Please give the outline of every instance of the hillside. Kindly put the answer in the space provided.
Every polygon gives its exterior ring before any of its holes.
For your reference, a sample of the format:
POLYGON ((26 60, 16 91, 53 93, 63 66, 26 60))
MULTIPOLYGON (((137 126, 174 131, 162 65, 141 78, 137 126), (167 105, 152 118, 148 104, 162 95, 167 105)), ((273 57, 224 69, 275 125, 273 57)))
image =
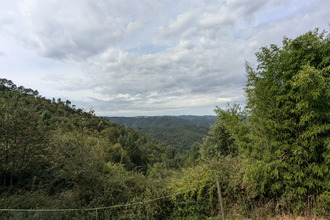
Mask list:
MULTIPOLYGON (((128 203, 136 199, 149 197, 148 193, 154 194, 154 190, 148 184, 158 185, 157 181, 147 178, 146 174, 151 172, 154 164, 169 169, 177 167, 176 161, 177 151, 172 147, 167 146, 137 131, 95 116, 92 112, 85 112, 81 109, 72 107, 70 101, 50 100, 39 95, 38 91, 15 85, 12 81, 5 79, 0 79, 0 200, 0 209, 7 208, 21 208, 25 209, 38 207, 49 208, 83 208, 128 203)), ((72 219, 67 213, 54 213, 50 215, 36 214, 33 218, 66 219, 72 219)), ((27 219, 28 215, 21 216, 17 213, 0 212, 0 219, 27 219)), ((110 215, 116 219, 119 212, 115 212, 110 215)), ((166 192, 157 192, 161 194, 166 192)))
POLYGON ((180 116, 175 116, 175 117, 183 119, 191 122, 195 125, 200 126, 205 126, 209 127, 210 125, 214 124, 214 123, 217 118, 216 116, 208 115, 201 116, 191 115, 182 115, 180 116))
POLYGON ((126 127, 138 128, 157 127, 170 127, 185 126, 194 125, 194 123, 188 120, 186 120, 171 116, 159 116, 147 117, 140 116, 142 117, 103 117, 110 121, 123 125, 126 127))
POLYGON ((192 146, 196 143, 202 143, 204 137, 206 137, 209 131, 209 128, 204 126, 196 126, 192 125, 194 126, 186 126, 168 127, 162 128, 164 127, 148 127, 139 129, 139 131, 167 144, 167 145, 186 150, 190 150, 192 146))
POLYGON ((137 129, 142 132, 150 136, 171 146, 182 149, 189 150, 196 143, 202 143, 203 138, 208 134, 209 130, 209 126, 215 122, 216 116, 156 116, 150 117, 144 116, 146 117, 103 117, 111 121, 123 125, 126 127, 131 127, 137 129))
POLYGON ((169 127, 192 126, 204 126, 208 127, 214 123, 216 119, 216 116, 201 116, 187 115, 183 115, 181 116, 151 116, 129 117, 103 117, 110 121, 123 125, 127 127, 138 128, 138 129, 142 128, 157 127, 165 128, 169 127))
MULTIPOLYGON (((223 200, 224 211, 229 219, 281 219, 288 215, 302 219, 330 219, 330 150, 329 146, 330 122, 329 112, 330 106, 329 74, 330 70, 330 36, 315 30, 293 39, 284 38, 282 46, 263 47, 256 54, 259 65, 255 70, 247 63, 246 106, 242 109, 239 104, 230 105, 225 109, 215 108, 217 119, 201 143, 193 144, 189 151, 169 146, 146 135, 135 129, 114 123, 94 115, 93 111, 87 112, 72 106, 70 101, 50 100, 39 95, 38 91, 17 86, 10 80, 0 78, 0 219, 163 219, 218 219, 220 211, 219 201, 223 200)), ((186 137, 193 137, 189 129, 195 127, 195 133, 202 133, 197 125, 183 126, 139 128, 171 140, 182 131, 187 133, 186 137)), ((177 119, 168 118, 164 121, 192 121, 197 119, 188 115, 177 119)))

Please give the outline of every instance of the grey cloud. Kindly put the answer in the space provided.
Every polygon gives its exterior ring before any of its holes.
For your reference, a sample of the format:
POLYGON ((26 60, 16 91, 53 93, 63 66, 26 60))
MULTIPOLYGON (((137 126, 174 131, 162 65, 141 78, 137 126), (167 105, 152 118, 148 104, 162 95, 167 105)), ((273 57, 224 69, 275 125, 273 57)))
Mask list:
MULTIPOLYGON (((329 30, 330 13, 328 13, 330 5, 330 1, 314 1, 304 4, 303 2, 297 1, 298 3, 290 13, 284 16, 280 19, 275 20, 270 23, 262 24, 246 29, 246 33, 251 36, 248 40, 246 44, 251 45, 252 50, 256 51, 262 46, 269 46, 271 43, 279 45, 282 41, 284 36, 286 36, 290 38, 294 38, 299 35, 303 34, 308 31, 316 28, 320 28, 320 30, 329 30)), ((281 3, 284 4, 283 0, 281 3)))
POLYGON ((0 28, 8 24, 10 24, 14 22, 14 13, 10 11, 0 11, 0 28))
MULTIPOLYGON (((161 109, 166 107, 165 103, 173 103, 178 108, 184 108, 185 105, 190 105, 189 99, 196 105, 203 105, 206 99, 196 97, 199 95, 211 97, 234 97, 229 100, 241 98, 241 94, 236 97, 232 95, 233 88, 237 87, 237 83, 243 84, 244 72, 243 68, 236 72, 231 70, 232 67, 240 66, 244 66, 243 60, 237 59, 237 54, 240 50, 241 42, 232 42, 230 46, 226 41, 216 41, 204 37, 205 33, 200 32, 201 39, 182 40, 171 48, 151 54, 145 55, 134 54, 122 51, 113 47, 105 50, 100 55, 96 57, 97 62, 90 62, 86 71, 87 80, 76 80, 80 83, 77 86, 71 85, 71 89, 81 87, 92 90, 94 86, 100 88, 95 93, 109 100, 114 109, 119 108, 125 109, 129 108, 133 108, 141 110, 150 109, 161 109), (184 97, 185 102, 179 101, 180 97, 184 97)), ((194 24, 198 21, 198 17, 195 11, 179 14, 177 22, 164 31, 169 35, 179 36, 181 29, 191 29, 194 24)), ((208 15, 206 19, 203 13, 200 25, 205 29, 211 29, 219 21, 226 25, 231 24, 232 20, 226 20, 226 15, 220 18, 215 14, 208 15), (213 25, 211 20, 217 20, 213 25)), ((72 52, 68 49, 64 50, 65 53, 74 54, 74 50, 72 52)), ((189 35, 194 35, 194 31, 188 32, 185 33, 189 35)), ((91 51, 86 45, 82 50, 91 51)), ((62 45, 57 48, 61 49, 66 46, 62 45)), ((58 58, 61 54, 55 54, 58 58)), ((80 38, 75 38, 76 42, 80 38)))
POLYGON ((134 34, 143 27, 145 19, 139 11, 138 2, 128 4, 123 1, 111 1, 93 2, 85 0, 77 0, 61 2, 55 1, 35 1, 27 1, 22 5, 24 18, 26 19, 26 33, 29 38, 30 42, 39 52, 43 56, 54 58, 69 58, 84 59, 95 55, 110 47, 114 46, 123 41, 134 34))
POLYGON ((201 37, 206 37, 213 40, 229 35, 240 30, 236 30, 241 26, 253 22, 256 13, 264 8, 267 3, 268 2, 263 0, 253 1, 248 3, 244 0, 236 0, 234 1, 218 1, 210 3, 206 2, 199 8, 178 15, 175 20, 160 28, 157 37, 158 41, 166 41, 178 38, 189 39, 201 37))
POLYGON ((254 14, 255 13, 260 10, 267 4, 271 4, 273 3, 272 1, 268 1, 260 0, 251 1, 247 4, 245 0, 236 0, 232 1, 228 1, 228 12, 233 12, 239 18, 248 19, 246 18, 251 18, 254 14))
POLYGON ((138 109, 145 111, 145 109, 180 108, 184 109, 186 105, 201 106, 212 103, 210 108, 213 108, 217 104, 217 97, 229 98, 224 102, 242 99, 242 92, 236 93, 235 88, 239 87, 241 89, 244 84, 244 59, 237 59, 237 52, 242 51, 240 42, 233 43, 227 50, 233 51, 227 53, 222 48, 230 45, 223 45, 223 42, 212 42, 211 46, 207 43, 203 42, 197 45, 193 42, 182 42, 174 47, 159 53, 140 56, 117 50, 111 49, 100 55, 102 61, 92 68, 94 71, 86 71, 95 74, 82 84, 80 80, 78 85, 87 88, 99 87, 95 93, 104 98, 97 99, 100 101, 108 99, 106 103, 125 109, 138 109), (166 107, 166 103, 172 103, 172 107, 166 107), (234 89, 236 94, 232 93, 234 89), (231 69, 235 67, 234 71, 231 69))
POLYGON ((244 103, 243 89, 246 80, 244 67, 245 59, 255 65, 254 53, 262 46, 266 46, 272 43, 279 44, 284 35, 295 36, 309 30, 316 24, 321 22, 322 26, 329 21, 328 1, 313 2, 307 7, 305 2, 293 0, 288 2, 284 0, 272 1, 259 0, 247 2, 243 0, 221 1, 214 0, 206 1, 132 1, 128 4, 124 1, 100 1, 76 0, 61 2, 55 1, 27 0, 20 6, 25 20, 22 25, 24 36, 30 47, 42 56, 54 59, 59 59, 64 63, 69 63, 80 68, 81 73, 62 73, 62 78, 53 78, 54 82, 53 86, 74 95, 76 102, 84 106, 88 110, 91 106, 100 114, 119 115, 160 114, 161 112, 169 114, 189 114, 195 111, 212 112, 215 105, 225 106, 227 102, 244 103), (273 11, 286 6, 291 6, 287 13, 279 16, 273 11), (268 15, 263 10, 273 12, 273 17, 266 21, 258 20, 268 15), (324 17, 324 21, 320 21, 320 17, 324 17))
POLYGON ((166 26, 164 27, 160 27, 159 32, 160 30, 160 35, 162 35, 162 38, 167 39, 171 39, 171 38, 180 36, 182 33, 192 28, 194 28, 194 24, 195 24, 198 17, 198 11, 192 11, 184 13, 178 15, 175 21, 171 22, 166 26))

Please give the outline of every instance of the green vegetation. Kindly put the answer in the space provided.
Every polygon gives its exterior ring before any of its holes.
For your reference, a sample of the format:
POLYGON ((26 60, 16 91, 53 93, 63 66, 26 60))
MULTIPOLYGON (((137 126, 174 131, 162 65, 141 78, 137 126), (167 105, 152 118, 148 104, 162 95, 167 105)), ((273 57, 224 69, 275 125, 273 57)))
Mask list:
POLYGON ((216 119, 216 116, 194 116, 185 115, 181 116, 151 116, 129 117, 103 117, 110 121, 129 127, 136 128, 136 129, 156 127, 166 128, 173 127, 199 126, 203 126, 208 127, 214 123, 216 119))
MULTIPOLYGON (((284 214, 296 214, 308 216, 330 218, 330 153, 329 124, 330 94, 329 84, 330 62, 330 36, 315 30, 293 39, 284 38, 282 46, 264 47, 256 54, 259 64, 256 70, 247 64, 247 83, 245 89, 247 96, 247 106, 243 108, 236 104, 225 109, 216 108, 217 120, 210 128, 208 136, 199 144, 193 144, 184 156, 179 149, 147 136, 139 131, 116 124, 106 119, 97 117, 92 113, 71 107, 70 101, 50 100, 41 97, 37 91, 20 87, 5 79, 0 79, 0 209, 49 209, 54 211, 33 212, 19 211, 0 211, 0 219, 205 219, 219 216, 219 209, 216 186, 214 182, 215 174, 219 178, 227 216, 232 219, 255 218, 269 218, 284 214), (61 211, 57 209, 74 209, 61 211)), ((172 127, 167 139, 183 128, 172 127)))
POLYGON ((194 144, 198 143, 198 144, 202 143, 204 137, 206 137, 209 131, 209 126, 215 122, 216 116, 154 116, 152 117, 103 117, 111 121, 123 125, 127 127, 131 127, 137 129, 143 133, 156 139, 170 146, 172 146, 180 150, 190 150, 194 144))
POLYGON ((201 116, 189 115, 180 115, 182 116, 177 116, 175 117, 190 121, 191 122, 195 125, 198 126, 205 126, 209 127, 210 125, 214 124, 215 121, 217 117, 216 116, 208 115, 201 116))
MULTIPOLYGON (((158 142, 132 129, 129 129, 94 116, 92 111, 88 113, 80 109, 71 108, 69 101, 49 100, 39 96, 38 92, 22 87, 18 87, 9 80, 1 79, 0 84, 0 113, 0 200, 1 208, 18 208, 22 209, 35 208, 81 208, 110 206, 129 203, 138 200, 142 200, 154 195, 161 195, 166 192, 158 189, 160 184, 158 180, 148 179, 145 174, 150 172, 155 164, 166 169, 175 168, 176 150, 158 142)), ((46 215, 34 212, 32 216, 27 213, 0 213, 1 218, 34 218, 36 213, 37 218, 47 218, 51 214, 51 218, 64 219, 73 217, 64 213, 50 213, 46 215)), ((105 215, 116 216, 119 212, 109 213, 102 213, 105 215)), ((78 213, 70 213, 74 216, 78 213)), ((83 213, 86 215, 95 213, 83 213)))
POLYGON ((186 150, 190 150, 193 145, 197 143, 202 143, 204 137, 206 137, 210 128, 203 126, 179 126, 177 127, 162 128, 160 127, 151 127, 139 129, 139 131, 167 144, 167 145, 172 146, 178 149, 186 150))
POLYGON ((330 38, 314 30, 293 40, 284 38, 282 49, 272 44, 269 48, 263 47, 257 54, 259 65, 256 71, 247 65, 248 79, 246 90, 248 99, 249 123, 249 139, 245 141, 245 146, 239 144, 247 158, 247 169, 244 182, 250 183, 249 192, 253 199, 262 200, 268 200, 272 199, 278 201, 278 208, 284 211, 297 212, 302 212, 308 208, 310 200, 316 200, 321 196, 328 195, 330 191, 330 172, 329 135, 330 125, 329 121, 330 97, 329 83, 330 63, 330 38))
POLYGON ((140 117, 104 117, 106 118, 110 121, 129 127, 136 128, 136 129, 152 127, 162 127, 164 128, 182 126, 186 126, 195 125, 190 121, 171 116, 156 116, 152 117, 142 116, 140 117))
POLYGON ((204 143, 205 147, 201 149, 202 156, 206 157, 231 154, 239 156, 241 165, 245 168, 242 180, 242 187, 249 202, 249 207, 268 205, 272 213, 295 213, 306 214, 314 210, 329 217, 330 209, 329 195, 330 191, 330 144, 329 135, 330 125, 329 121, 330 97, 329 83, 330 63, 330 37, 316 30, 293 39, 284 38, 282 48, 275 45, 261 48, 256 54, 259 64, 256 71, 247 64, 248 81, 245 89, 247 96, 247 106, 243 111, 236 105, 226 110, 216 109, 219 120, 217 125, 213 130, 220 138, 214 135, 204 143), (220 136, 216 129, 223 131, 220 136))

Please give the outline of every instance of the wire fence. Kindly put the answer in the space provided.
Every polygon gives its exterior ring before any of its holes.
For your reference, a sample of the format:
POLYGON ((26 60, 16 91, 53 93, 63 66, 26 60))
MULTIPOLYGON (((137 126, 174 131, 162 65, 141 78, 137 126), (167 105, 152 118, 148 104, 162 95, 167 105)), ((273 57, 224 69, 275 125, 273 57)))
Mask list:
POLYGON ((98 219, 98 211, 102 210, 113 209, 123 207, 127 208, 133 206, 139 205, 143 205, 160 200, 168 198, 170 198, 196 190, 202 187, 204 187, 215 182, 209 182, 209 183, 184 191, 177 193, 172 194, 156 198, 137 202, 122 204, 104 207, 84 208, 67 208, 61 209, 63 208, 55 209, 10 209, 8 208, 0 209, 0 212, 19 212, 32 213, 30 212, 40 213, 45 212, 43 213, 50 212, 48 213, 55 212, 71 212, 80 211, 78 212, 85 211, 95 211, 96 215, 96 219, 98 219))

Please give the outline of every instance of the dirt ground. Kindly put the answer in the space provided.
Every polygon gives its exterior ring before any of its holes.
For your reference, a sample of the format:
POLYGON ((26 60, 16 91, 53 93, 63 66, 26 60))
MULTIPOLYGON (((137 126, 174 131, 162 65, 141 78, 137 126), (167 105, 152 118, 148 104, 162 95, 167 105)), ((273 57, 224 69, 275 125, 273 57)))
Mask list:
POLYGON ((282 216, 278 216, 270 219, 273 220, 328 220, 330 219, 323 218, 323 217, 311 216, 301 216, 285 215, 280 215, 282 216))

